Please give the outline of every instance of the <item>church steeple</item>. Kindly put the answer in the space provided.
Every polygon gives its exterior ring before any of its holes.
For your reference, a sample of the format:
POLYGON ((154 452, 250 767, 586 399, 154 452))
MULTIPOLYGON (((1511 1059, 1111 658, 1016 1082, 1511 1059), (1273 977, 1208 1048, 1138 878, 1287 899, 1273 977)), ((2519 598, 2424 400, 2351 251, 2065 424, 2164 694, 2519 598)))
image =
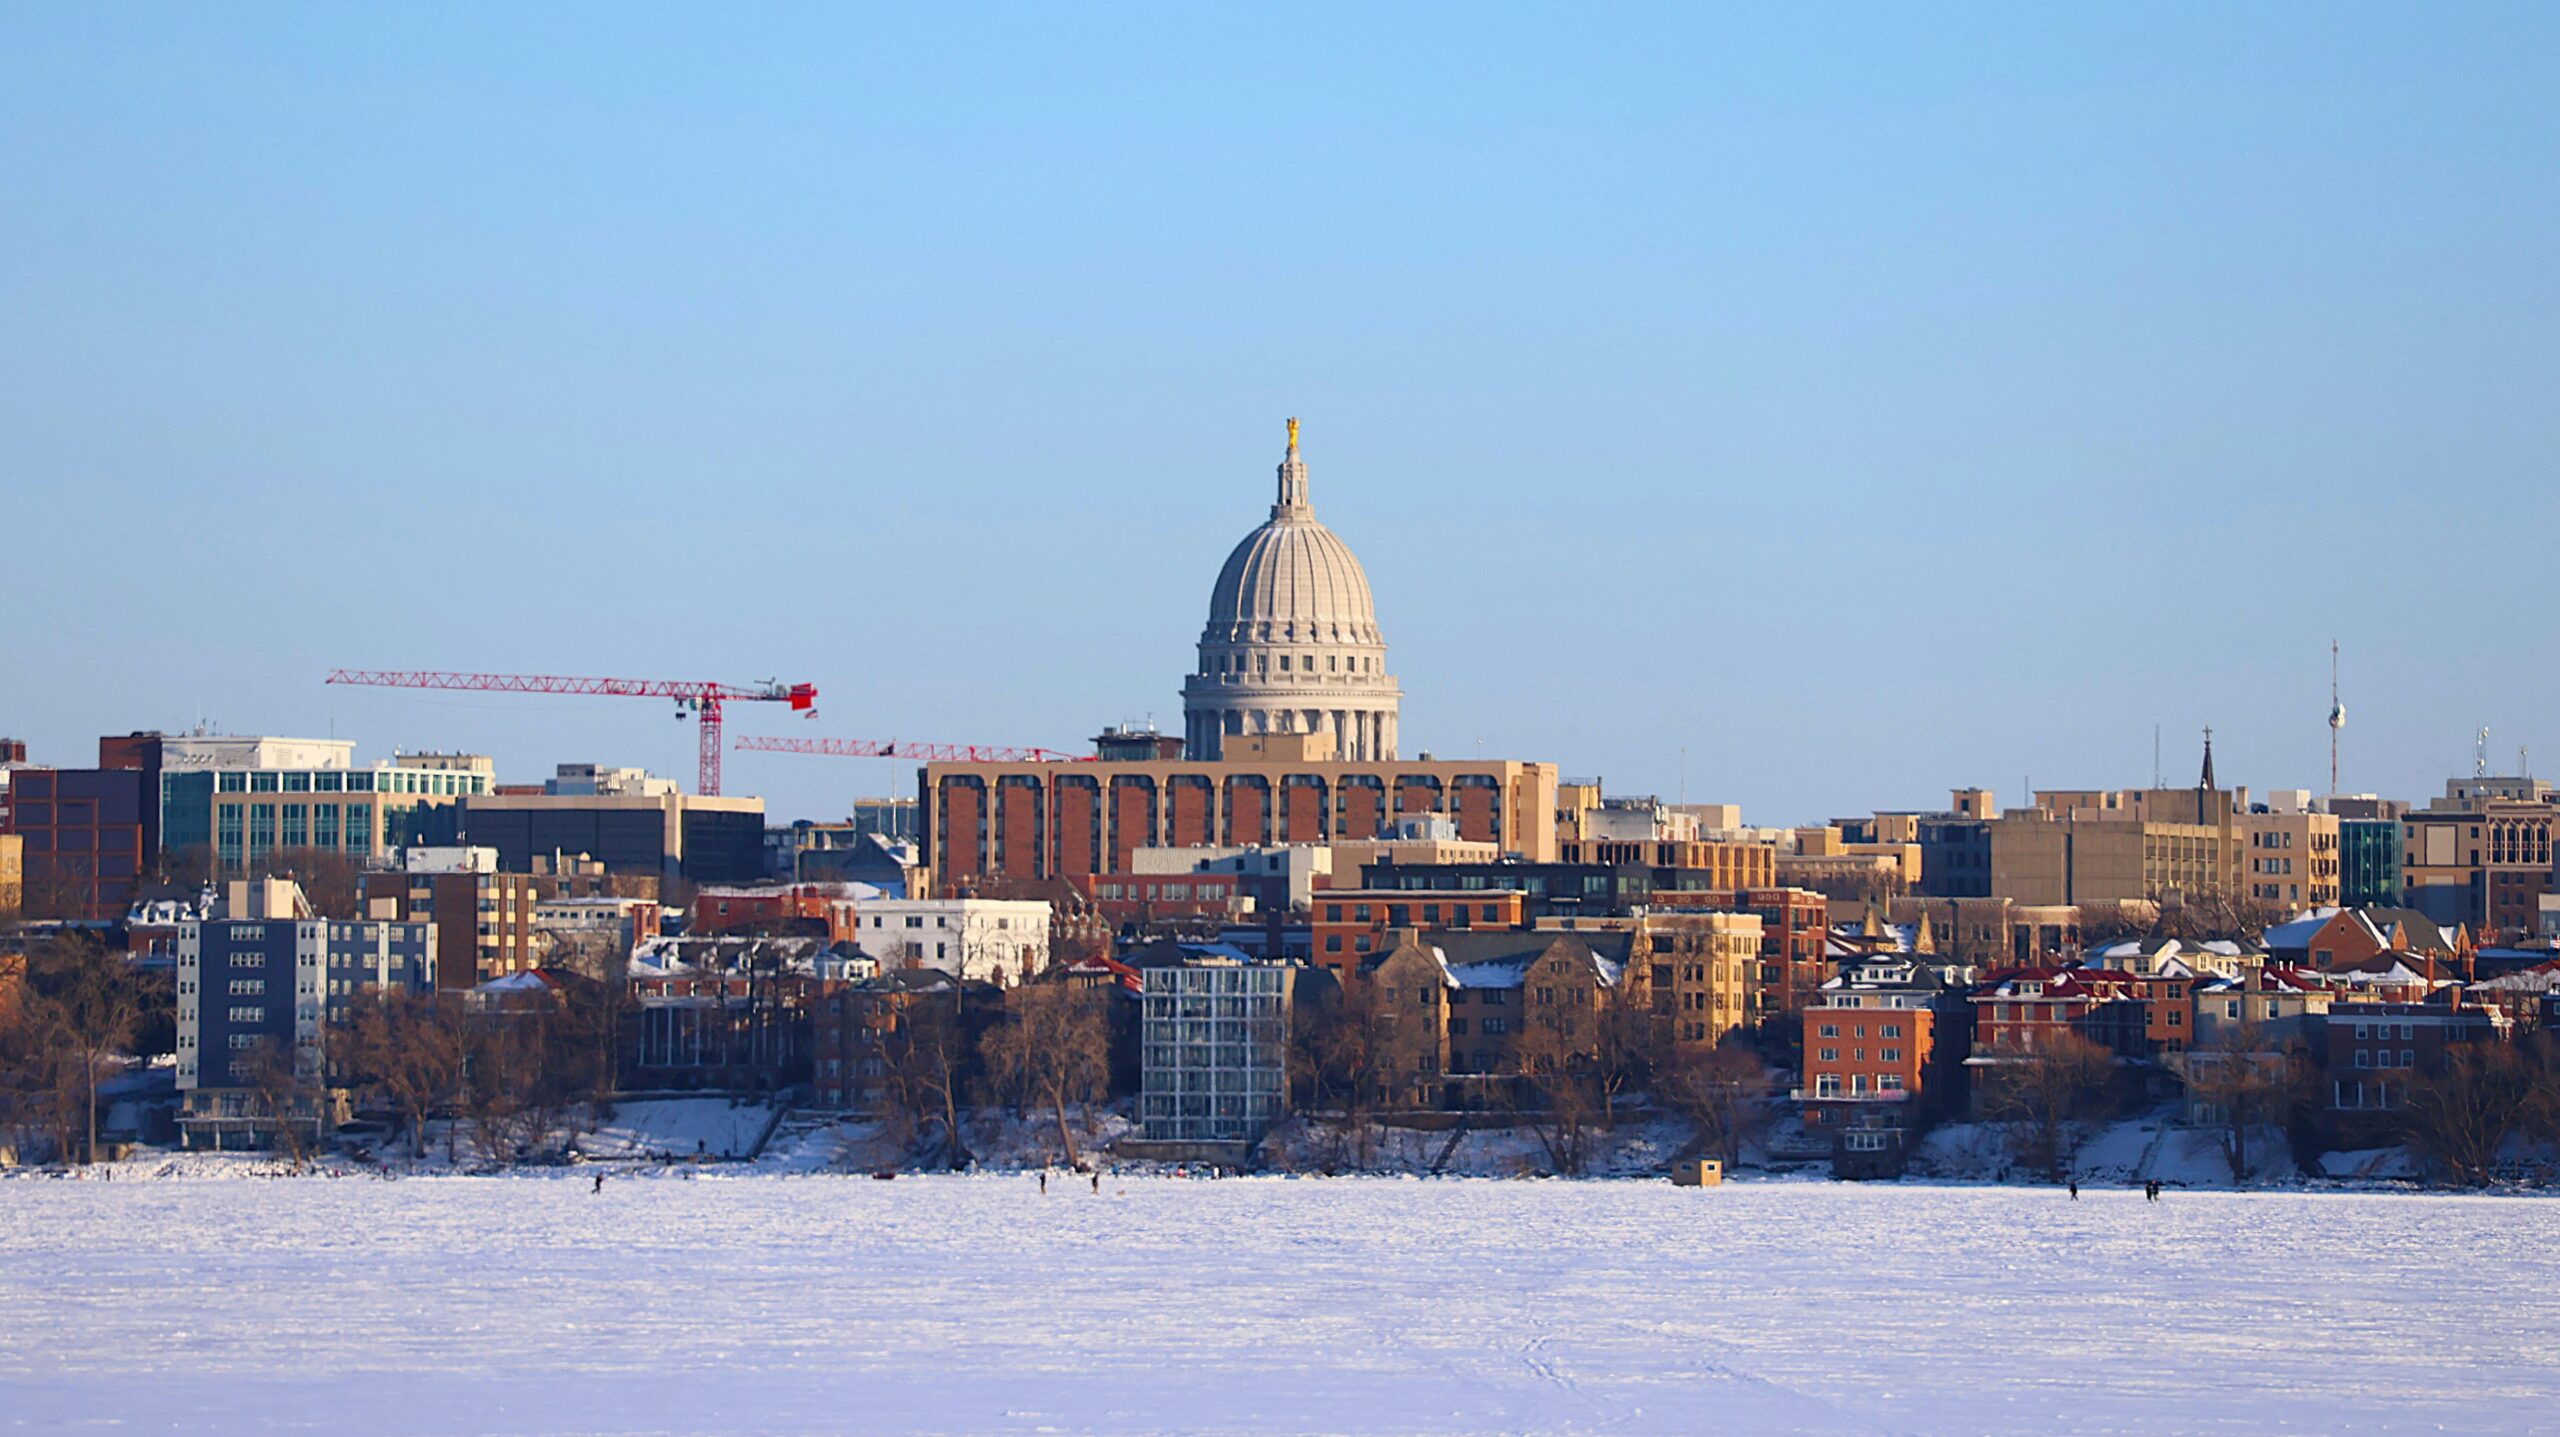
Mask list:
POLYGON ((1298 439, 1299 419, 1292 417, 1287 420, 1288 443, 1285 456, 1277 471, 1278 479, 1277 500, 1272 510, 1272 518, 1311 517, 1312 509, 1308 494, 1307 468, 1299 453, 1298 439))
POLYGON ((2201 773, 2198 788, 2209 793, 2217 788, 2213 763, 2212 740, 2212 731, 2209 726, 2203 729, 2204 748, 2201 773))

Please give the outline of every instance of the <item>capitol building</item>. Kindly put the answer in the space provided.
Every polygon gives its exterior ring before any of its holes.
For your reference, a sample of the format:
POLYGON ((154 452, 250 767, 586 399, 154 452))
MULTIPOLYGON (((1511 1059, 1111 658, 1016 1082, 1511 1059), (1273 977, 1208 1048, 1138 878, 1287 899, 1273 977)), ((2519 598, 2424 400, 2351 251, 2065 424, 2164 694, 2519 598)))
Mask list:
POLYGON ((1272 734, 1327 734, 1338 761, 1369 762, 1396 758, 1400 690, 1386 663, 1386 651, 1365 572, 1347 545, 1315 517, 1293 417, 1269 519, 1238 542, 1217 577, 1195 667, 1184 682, 1185 752, 1189 760, 1219 760, 1230 737, 1272 734))

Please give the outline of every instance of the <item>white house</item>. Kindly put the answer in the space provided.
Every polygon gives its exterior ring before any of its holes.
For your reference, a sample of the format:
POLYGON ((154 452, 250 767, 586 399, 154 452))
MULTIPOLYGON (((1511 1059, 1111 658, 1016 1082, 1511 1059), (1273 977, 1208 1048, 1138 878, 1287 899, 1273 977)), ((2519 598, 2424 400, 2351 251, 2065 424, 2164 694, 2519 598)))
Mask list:
POLYGON ((985 899, 881 899, 862 902, 858 908, 857 935, 861 950, 876 960, 883 972, 927 966, 965 980, 981 980, 1010 988, 1043 970, 1049 963, 1051 910, 1047 902, 985 899))

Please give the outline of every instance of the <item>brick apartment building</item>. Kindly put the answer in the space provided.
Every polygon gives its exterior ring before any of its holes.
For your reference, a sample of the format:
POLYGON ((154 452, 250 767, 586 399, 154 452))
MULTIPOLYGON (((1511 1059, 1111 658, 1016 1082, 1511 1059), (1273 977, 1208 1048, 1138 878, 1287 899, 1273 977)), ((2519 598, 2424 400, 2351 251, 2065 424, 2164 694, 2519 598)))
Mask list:
POLYGON ((821 927, 828 942, 856 942, 859 904, 854 884, 798 882, 745 886, 705 886, 697 890, 688 927, 689 933, 708 934, 754 931, 775 931, 785 925, 807 924, 821 927))

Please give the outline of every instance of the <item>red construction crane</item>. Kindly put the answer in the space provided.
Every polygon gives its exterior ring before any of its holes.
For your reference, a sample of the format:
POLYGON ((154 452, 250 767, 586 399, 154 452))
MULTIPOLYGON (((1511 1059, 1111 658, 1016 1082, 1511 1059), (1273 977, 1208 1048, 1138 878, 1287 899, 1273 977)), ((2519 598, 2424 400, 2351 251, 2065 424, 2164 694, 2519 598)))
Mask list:
POLYGON ((1093 755, 1078 755, 1034 747, 1008 747, 824 738, 785 738, 742 736, 734 745, 740 751, 776 752, 851 757, 907 758, 925 762, 946 761, 985 762, 1093 762, 1093 755))
POLYGON ((730 701, 787 702, 793 711, 813 715, 816 690, 812 684, 784 684, 770 679, 750 686, 703 682, 423 671, 378 671, 341 669, 330 672, 326 683, 421 689, 672 698, 681 717, 689 711, 699 719, 699 793, 717 796, 721 790, 723 706, 730 701))

